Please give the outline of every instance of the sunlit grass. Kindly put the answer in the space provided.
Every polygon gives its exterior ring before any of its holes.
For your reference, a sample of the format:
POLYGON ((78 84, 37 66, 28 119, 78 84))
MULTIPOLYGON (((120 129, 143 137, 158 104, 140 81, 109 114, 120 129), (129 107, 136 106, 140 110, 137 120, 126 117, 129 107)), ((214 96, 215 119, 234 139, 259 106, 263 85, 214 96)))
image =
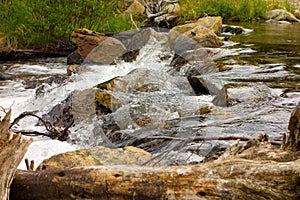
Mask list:
POLYGON ((130 18, 120 15, 120 10, 122 11, 124 5, 124 1, 114 0, 107 1, 105 0, 79 0, 75 1, 69 0, 60 0, 56 1, 50 0, 2 0, 0 8, 0 31, 7 37, 8 41, 15 43, 10 47, 19 48, 49 48, 69 42, 69 37, 72 31, 77 28, 86 28, 100 32, 118 32, 132 29, 133 26, 130 18))
POLYGON ((189 0, 187 1, 180 1, 181 7, 181 20, 191 20, 207 15, 218 16, 222 16, 226 20, 249 21, 259 20, 264 18, 266 11, 269 10, 279 8, 283 8, 287 10, 293 12, 295 8, 290 4, 288 0, 283 1, 273 0, 189 0))
MULTIPOLYGON (((43 49, 52 48, 68 43, 71 32, 77 28, 86 28, 100 32, 119 32, 135 28, 134 27, 129 17, 121 14, 124 9, 125 1, 117 0, 79 0, 75 1, 71 0, 59 0, 55 1, 51 0, 2 0, 0 7, 0 32, 4 34, 1 38, 1 49, 5 43, 8 48, 14 49, 19 48, 39 48, 43 49)), ((193 20, 206 15, 221 16, 226 20, 250 21, 262 19, 267 10, 278 8, 284 8, 290 11, 294 11, 294 7, 286 0, 280 2, 277 0, 180 0, 181 12, 179 20, 184 21, 189 20, 193 20)), ((143 20, 143 17, 133 19, 139 26, 143 20)))

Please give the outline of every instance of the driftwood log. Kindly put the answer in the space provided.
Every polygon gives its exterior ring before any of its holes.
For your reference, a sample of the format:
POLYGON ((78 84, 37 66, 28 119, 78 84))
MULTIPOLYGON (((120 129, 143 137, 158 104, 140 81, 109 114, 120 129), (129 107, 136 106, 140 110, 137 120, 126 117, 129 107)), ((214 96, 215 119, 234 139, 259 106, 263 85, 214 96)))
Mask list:
POLYGON ((15 134, 9 131, 11 111, 9 111, 0 123, 0 181, 1 185, 0 190, 0 200, 7 200, 9 195, 9 187, 13 179, 16 170, 23 157, 27 150, 27 149, 31 142, 31 140, 25 140, 21 134, 15 134))
POLYGON ((300 138, 299 134, 300 126, 300 102, 291 115, 289 126, 290 133, 284 140, 281 148, 276 148, 269 143, 267 135, 262 135, 258 138, 250 141, 243 145, 239 145, 238 141, 229 147, 221 157, 216 160, 197 165, 187 166, 153 167, 131 166, 112 166, 78 167, 69 169, 36 171, 17 171, 12 184, 10 199, 113 199, 117 200, 122 199, 248 199, 300 199, 300 155, 299 146, 300 138))

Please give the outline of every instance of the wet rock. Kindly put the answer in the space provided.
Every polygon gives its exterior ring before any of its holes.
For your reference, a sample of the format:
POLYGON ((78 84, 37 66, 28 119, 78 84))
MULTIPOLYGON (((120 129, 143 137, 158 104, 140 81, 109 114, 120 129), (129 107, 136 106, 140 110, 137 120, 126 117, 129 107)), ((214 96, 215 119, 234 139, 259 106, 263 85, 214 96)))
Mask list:
POLYGON ((243 33, 243 29, 240 27, 227 26, 223 26, 222 29, 222 33, 230 33, 234 35, 238 35, 243 33))
POLYGON ((228 93, 227 92, 227 88, 225 87, 223 87, 215 97, 212 102, 214 105, 223 107, 227 107, 229 99, 228 93))
POLYGON ((226 84, 217 94, 212 101, 213 104, 217 106, 224 107, 229 107, 234 105, 241 102, 240 101, 240 100, 236 98, 232 98, 229 93, 228 91, 228 87, 226 84))
POLYGON ((33 81, 30 82, 34 82, 29 84, 30 85, 34 83, 36 83, 36 86, 40 85, 39 86, 36 90, 35 92, 35 96, 38 97, 43 95, 48 92, 49 92, 54 88, 49 86, 53 86, 54 84, 59 85, 60 85, 67 82, 68 80, 68 76, 64 75, 54 75, 52 76, 48 78, 41 84, 41 82, 33 81))
POLYGON ((13 80, 14 78, 14 76, 10 74, 8 74, 4 72, 0 72, 0 81, 9 80, 13 80))
POLYGON ((96 115, 104 115, 113 112, 119 108, 121 106, 121 102, 111 93, 107 91, 103 91, 98 89, 87 89, 82 91, 81 91, 74 94, 72 100, 72 115, 73 113, 75 119, 82 121, 83 120, 89 119, 91 116, 96 115))
POLYGON ((111 113, 115 111, 122 106, 122 104, 118 99, 114 97, 112 93, 107 91, 97 90, 95 93, 95 102, 97 114, 104 114, 111 113))
POLYGON ((189 50, 181 53, 181 49, 177 50, 175 48, 175 55, 172 60, 170 64, 170 66, 174 68, 175 70, 180 71, 180 73, 186 76, 194 76, 211 73, 216 72, 220 71, 219 70, 216 64, 212 59, 212 55, 209 49, 201 48, 194 50, 189 50))
POLYGON ((209 94, 209 90, 208 92, 207 88, 205 88, 198 78, 189 76, 188 79, 188 80, 196 95, 207 94, 209 94))
POLYGON ((224 86, 215 97, 213 100, 214 105, 221 106, 233 106, 239 103, 243 103, 246 106, 251 106, 260 104, 264 104, 271 101, 275 99, 276 97, 271 91, 269 87, 263 84, 258 84, 254 83, 247 86, 242 86, 228 85, 230 84, 224 85, 224 86))
POLYGON ((64 127, 65 127, 71 123, 74 119, 72 111, 72 94, 58 104, 53 107, 49 112, 43 115, 42 114, 42 119, 51 123, 57 127, 61 128, 64 127))
POLYGON ((198 115, 203 115, 209 113, 213 110, 213 107, 209 106, 204 106, 206 107, 203 107, 199 109, 194 113, 198 115))
POLYGON ((136 91, 143 92, 152 92, 159 91, 164 87, 162 83, 160 84, 159 85, 157 78, 159 78, 155 76, 151 70, 147 69, 140 68, 134 70, 125 76, 121 77, 117 77, 109 81, 99 84, 98 87, 99 89, 112 91, 114 92, 118 92, 127 93, 136 91))
POLYGON ((208 77, 195 76, 193 77, 188 77, 188 80, 194 91, 196 95, 207 94, 213 95, 217 95, 222 88, 222 85, 219 80, 212 80, 212 79, 208 77))
POLYGON ((204 19, 199 19, 199 21, 178 26, 172 28, 168 34, 168 39, 171 49, 175 48, 177 43, 179 42, 184 43, 181 41, 186 41, 190 39, 192 39, 204 47, 219 47, 223 44, 216 34, 216 33, 220 34, 222 29, 222 22, 221 18, 206 18, 204 19), (215 19, 211 21, 209 19, 215 19))
POLYGON ((152 40, 161 41, 167 41, 167 34, 163 32, 158 32, 156 31, 152 28, 143 28, 137 33, 133 36, 131 45, 131 49, 134 50, 139 50, 145 46, 148 43, 152 40))
POLYGON ((70 53, 72 54, 68 56, 68 64, 78 64, 82 63, 79 61, 83 61, 91 51, 105 40, 107 39, 107 37, 99 33, 89 30, 85 28, 81 28, 83 29, 78 29, 73 31, 71 35, 71 41, 73 42, 77 45, 77 49, 75 52, 77 53, 70 53))
POLYGON ((98 146, 87 149, 85 149, 68 152, 52 156, 52 157, 44 161, 39 165, 38 170, 46 170, 58 168, 69 168, 83 166, 87 166, 110 165, 142 165, 151 159, 151 154, 141 149, 135 147, 129 146, 122 148, 118 148, 114 149, 101 146, 98 146))
POLYGON ((77 74, 80 70, 80 65, 78 64, 71 64, 73 65, 68 65, 67 69, 67 73, 69 76, 73 74, 77 74))
POLYGON ((114 35, 114 39, 115 38, 122 42, 123 44, 126 48, 127 49, 125 53, 123 54, 122 59, 126 62, 130 62, 134 61, 139 54, 139 50, 141 49, 133 49, 132 44, 132 39, 135 34, 137 34, 137 31, 125 31, 127 32, 122 32, 114 35))
POLYGON ((120 130, 120 128, 116 122, 114 116, 111 114, 107 114, 108 115, 104 115, 102 118, 101 129, 102 127, 103 132, 107 134, 108 133, 114 133, 116 131, 120 130))
POLYGON ((277 9, 273 10, 266 12, 266 17, 265 15, 266 20, 268 20, 272 19, 278 21, 283 21, 296 22, 300 22, 300 20, 296 18, 293 14, 283 9, 277 9))
POLYGON ((94 63, 106 65, 114 64, 116 60, 117 59, 121 58, 126 51, 126 47, 123 44, 123 43, 116 39, 111 37, 108 37, 100 44, 90 52, 87 56, 85 60, 86 63, 94 63))
POLYGON ((215 34, 220 35, 222 31, 222 17, 218 16, 216 17, 212 17, 208 16, 208 17, 201 18, 197 20, 197 24, 198 23, 203 26, 210 29, 211 30, 213 30, 215 34))
POLYGON ((204 47, 219 47, 223 44, 221 40, 216 36, 214 32, 210 31, 211 30, 203 26, 198 26, 196 27, 190 31, 186 32, 185 34, 191 35, 194 40, 195 40, 199 43, 204 47))
POLYGON ((70 53, 67 57, 67 63, 68 65, 77 64, 81 64, 83 61, 83 59, 78 52, 75 51, 75 52, 70 53))
POLYGON ((43 119, 52 123, 59 127, 63 127, 69 124, 73 121, 75 121, 75 124, 81 122, 85 120, 90 120, 93 116, 98 115, 103 115, 111 113, 117 109, 121 106, 121 102, 110 93, 107 91, 102 91, 98 89, 86 89, 86 90, 74 92, 70 94, 67 98, 56 105, 47 113, 42 116, 43 119))

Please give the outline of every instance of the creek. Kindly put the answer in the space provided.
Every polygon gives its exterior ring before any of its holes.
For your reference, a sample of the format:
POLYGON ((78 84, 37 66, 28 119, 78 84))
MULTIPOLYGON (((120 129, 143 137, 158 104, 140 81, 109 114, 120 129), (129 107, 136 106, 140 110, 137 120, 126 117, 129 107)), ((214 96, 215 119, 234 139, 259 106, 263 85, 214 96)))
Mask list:
MULTIPOLYGON (((0 106, 6 109, 11 107, 13 112, 12 120, 27 110, 41 116, 48 113, 63 102, 72 94, 72 113, 76 123, 70 128, 70 137, 67 142, 54 141, 46 137, 36 137, 26 156, 38 163, 54 154, 76 149, 100 145, 111 147, 120 147, 128 145, 133 145, 144 149, 154 154, 162 165, 187 164, 203 162, 209 156, 221 153, 234 140, 210 140, 198 141, 193 139, 200 137, 257 137, 263 133, 267 133, 272 141, 281 141, 283 134, 287 132, 287 126, 290 114, 300 99, 300 24, 239 24, 232 24, 242 26, 253 31, 247 31, 243 34, 234 36, 222 35, 230 39, 219 49, 210 51, 215 52, 215 61, 219 67, 226 70, 200 75, 203 79, 207 80, 220 90, 225 87, 231 100, 228 107, 217 106, 212 103, 215 96, 210 94, 200 95, 195 95, 186 78, 179 73, 174 73, 169 66, 172 59, 173 54, 167 50, 164 43, 152 41, 142 49, 136 61, 130 62, 118 61, 116 65, 91 65, 87 63, 82 64, 80 73, 69 76, 60 76, 66 74, 66 58, 53 58, 34 60, 26 62, 1 63, 1 67, 6 69, 5 72, 15 75, 16 79, 9 81, 0 81, 0 106), (143 87, 150 87, 150 92, 132 91, 112 93, 119 103, 115 109, 103 116, 91 109, 94 105, 95 97, 92 92, 100 83, 104 83, 116 77, 122 77, 129 74, 132 82, 137 81, 136 76, 143 80, 143 87), (52 80, 48 77, 60 77, 52 80), (158 139, 166 136, 170 139, 158 139), (164 60, 160 57, 169 58, 164 60), (171 138, 181 138, 176 140, 171 138)), ((17 130, 24 130, 45 132, 45 128, 34 118, 28 117, 23 119, 13 128, 17 130)), ((21 162, 20 168, 26 168, 21 162)), ((63 110, 62 106, 56 108, 63 110)), ((0 116, 5 114, 1 111, 0 116)))

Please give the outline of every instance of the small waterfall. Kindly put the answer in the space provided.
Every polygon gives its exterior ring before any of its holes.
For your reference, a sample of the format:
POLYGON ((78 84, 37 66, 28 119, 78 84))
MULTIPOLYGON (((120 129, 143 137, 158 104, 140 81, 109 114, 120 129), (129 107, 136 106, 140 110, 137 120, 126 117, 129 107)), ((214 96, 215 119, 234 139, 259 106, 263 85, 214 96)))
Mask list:
MULTIPOLYGON (((163 164, 175 164, 198 163, 204 160, 206 156, 213 155, 223 150, 233 141, 211 140, 193 140, 197 138, 215 138, 223 136, 256 137, 262 133, 269 133, 272 140, 281 140, 281 136, 287 129, 287 122, 291 111, 299 100, 299 56, 298 51, 291 51, 295 46, 291 45, 282 50, 280 45, 265 45, 260 42, 242 42, 256 34, 249 31, 241 36, 234 36, 238 42, 228 42, 220 49, 206 49, 210 54, 211 58, 221 70, 211 70, 210 73, 201 74, 196 77, 206 82, 211 88, 211 94, 196 95, 186 76, 188 70, 193 70, 193 64, 188 65, 179 70, 169 66, 175 54, 168 47, 164 41, 157 41, 153 38, 141 49, 135 61, 131 62, 116 60, 114 65, 99 65, 83 62, 77 75, 59 77, 66 74, 66 60, 21 64, 16 64, 11 67, 9 72, 23 78, 18 80, 1 82, 4 86, 0 85, 0 106, 7 108, 12 105, 13 119, 25 111, 33 112, 40 116, 46 116, 54 110, 64 109, 63 105, 70 102, 72 115, 76 123, 70 129, 70 139, 66 142, 54 141, 44 137, 34 137, 35 142, 26 156, 38 162, 55 154, 69 150, 100 145, 111 147, 120 147, 131 145, 142 148, 152 153, 163 164), (110 96, 115 104, 109 109, 96 105, 97 95, 99 91, 110 96), (220 91, 224 91, 228 93, 230 103, 225 107, 215 105, 213 100, 220 91), (104 89, 100 89, 100 85, 116 79, 120 84, 124 83, 124 90, 111 91, 104 89), (26 83, 35 79, 44 83, 36 89, 26 89, 26 83), (61 81, 45 81, 49 76, 57 75, 61 81)), ((38 120, 29 116, 21 120, 14 128, 18 130, 24 130, 46 132, 45 128, 38 124, 38 120)))

